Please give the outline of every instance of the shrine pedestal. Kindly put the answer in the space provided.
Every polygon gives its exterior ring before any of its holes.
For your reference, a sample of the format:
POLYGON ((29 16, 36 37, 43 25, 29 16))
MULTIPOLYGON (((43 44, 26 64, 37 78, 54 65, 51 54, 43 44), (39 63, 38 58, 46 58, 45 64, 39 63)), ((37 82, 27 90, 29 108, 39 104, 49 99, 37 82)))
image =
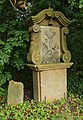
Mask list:
POLYGON ((69 63, 65 63, 49 64, 43 64, 37 65, 31 64, 27 64, 30 68, 31 69, 33 70, 33 90, 34 100, 39 101, 47 100, 52 101, 55 99, 57 99, 66 98, 67 96, 67 68, 71 68, 70 67, 73 63, 71 62, 69 63))

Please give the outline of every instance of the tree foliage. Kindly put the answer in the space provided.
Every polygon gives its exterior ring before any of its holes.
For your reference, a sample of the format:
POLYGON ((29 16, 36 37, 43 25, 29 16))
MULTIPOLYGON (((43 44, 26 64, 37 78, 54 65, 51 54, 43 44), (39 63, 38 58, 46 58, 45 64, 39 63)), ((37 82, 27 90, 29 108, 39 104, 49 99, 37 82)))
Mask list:
MULTIPOLYGON (((68 38, 68 46, 72 54, 72 61, 74 62, 74 66, 71 69, 71 79, 69 83, 70 86, 73 84, 73 89, 76 93, 75 87, 78 89, 80 87, 82 92, 82 88, 81 86, 77 86, 79 82, 80 83, 83 83, 82 81, 83 77, 83 63, 82 65, 83 57, 83 46, 82 48, 83 42, 83 0, 47 0, 49 1, 43 0, 31 0, 33 1, 26 0, 27 6, 28 4, 29 10, 27 11, 23 11, 23 9, 20 9, 18 10, 13 7, 10 1, 11 0, 1 0, 0 3, 0 86, 1 86, 11 79, 18 80, 22 80, 27 82, 27 81, 31 79, 31 72, 29 72, 27 67, 26 65, 27 61, 26 58, 28 51, 29 47, 29 43, 28 24, 26 21, 29 16, 34 15, 35 15, 42 10, 48 8, 49 6, 55 10, 58 10, 64 13, 67 17, 73 21, 70 27, 70 32, 68 38), (77 82, 76 83, 75 86, 73 83, 77 82), (23 12, 19 12, 19 10, 21 11, 23 12), (77 79, 76 77, 77 75, 77 79)), ((69 88, 70 91, 70 87, 69 88)))
POLYGON ((27 29, 28 25, 26 24, 26 20, 24 15, 19 13, 13 9, 9 1, 4 1, 4 3, 3 7, 1 11, 0 20, 0 86, 4 84, 8 79, 8 81, 12 79, 18 79, 18 72, 21 70, 22 71, 26 65, 27 62, 26 57, 28 50, 29 43, 27 42, 29 42, 29 38, 27 37, 29 37, 27 29), (5 7, 8 6, 8 8, 5 7))

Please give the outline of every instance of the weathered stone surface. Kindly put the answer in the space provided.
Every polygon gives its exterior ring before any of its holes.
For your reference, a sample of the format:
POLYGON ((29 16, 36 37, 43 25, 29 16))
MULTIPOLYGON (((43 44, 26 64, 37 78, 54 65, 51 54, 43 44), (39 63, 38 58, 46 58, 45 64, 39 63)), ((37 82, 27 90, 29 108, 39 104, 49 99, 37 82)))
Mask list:
POLYGON ((35 65, 31 64, 31 65, 29 64, 30 67, 33 71, 33 86, 34 100, 39 101, 47 100, 52 101, 55 99, 57 99, 66 98, 67 96, 67 68, 68 68, 74 63, 60 63, 56 64, 49 64, 35 65))
POLYGON ((23 103, 24 95, 24 85, 20 82, 16 82, 12 80, 9 82, 8 90, 8 94, 7 103, 9 105, 15 105, 21 103, 23 103))
POLYGON ((41 37, 40 42, 41 40, 40 45, 40 50, 41 48, 40 52, 41 58, 41 63, 45 63, 43 64, 50 63, 56 63, 60 62, 60 28, 59 27, 45 26, 41 26, 41 37))
POLYGON ((60 99, 65 97, 66 99, 67 95, 67 68, 68 68, 73 64, 71 63, 70 62, 71 58, 71 54, 67 47, 66 39, 66 35, 67 35, 69 31, 68 29, 68 25, 72 22, 66 18, 62 12, 58 11, 53 11, 49 6, 49 9, 46 9, 37 14, 36 16, 32 16, 30 20, 30 24, 29 31, 31 34, 31 40, 29 52, 27 56, 27 61, 28 59, 29 64, 27 64, 33 71, 33 87, 34 99, 38 101, 49 100, 60 99), (60 62, 64 61, 63 62, 63 63, 60 62))
POLYGON ((31 40, 29 52, 27 56, 27 59, 29 63, 40 64, 47 64, 56 63, 60 62, 60 59, 62 59, 62 61, 66 63, 70 62, 71 58, 71 54, 69 50, 67 49, 66 36, 68 34, 69 30, 68 29, 68 25, 72 22, 66 18, 62 12, 58 11, 53 11, 53 9, 49 8, 50 9, 46 9, 42 11, 35 16, 32 16, 31 18, 31 22, 30 20, 31 26, 29 28, 29 32, 31 32, 31 40))
POLYGON ((51 101, 55 99, 57 99, 66 98, 67 96, 67 76, 66 71, 67 73, 66 69, 60 69, 58 70, 49 70, 40 72, 41 76, 41 101, 47 99, 45 100, 50 100, 51 101))

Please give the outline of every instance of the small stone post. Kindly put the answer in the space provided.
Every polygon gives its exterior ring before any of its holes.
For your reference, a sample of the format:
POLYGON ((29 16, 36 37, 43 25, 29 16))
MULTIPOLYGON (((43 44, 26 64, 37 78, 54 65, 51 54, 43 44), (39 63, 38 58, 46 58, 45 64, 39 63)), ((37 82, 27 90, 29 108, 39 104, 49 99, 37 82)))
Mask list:
POLYGON ((24 85, 20 82, 16 82, 12 80, 9 82, 8 90, 8 94, 7 103, 9 105, 16 105, 20 103, 23 103, 24 95, 24 85))

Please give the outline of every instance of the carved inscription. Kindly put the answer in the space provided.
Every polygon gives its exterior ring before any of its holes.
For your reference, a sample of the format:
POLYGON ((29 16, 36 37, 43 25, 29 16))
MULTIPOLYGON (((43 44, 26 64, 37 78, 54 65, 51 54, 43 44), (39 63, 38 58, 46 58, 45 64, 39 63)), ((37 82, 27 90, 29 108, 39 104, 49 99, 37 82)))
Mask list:
POLYGON ((41 41, 40 46, 41 44, 40 49, 41 47, 40 51, 42 59, 42 63, 56 63, 60 62, 60 28, 59 27, 45 26, 41 26, 41 41))

